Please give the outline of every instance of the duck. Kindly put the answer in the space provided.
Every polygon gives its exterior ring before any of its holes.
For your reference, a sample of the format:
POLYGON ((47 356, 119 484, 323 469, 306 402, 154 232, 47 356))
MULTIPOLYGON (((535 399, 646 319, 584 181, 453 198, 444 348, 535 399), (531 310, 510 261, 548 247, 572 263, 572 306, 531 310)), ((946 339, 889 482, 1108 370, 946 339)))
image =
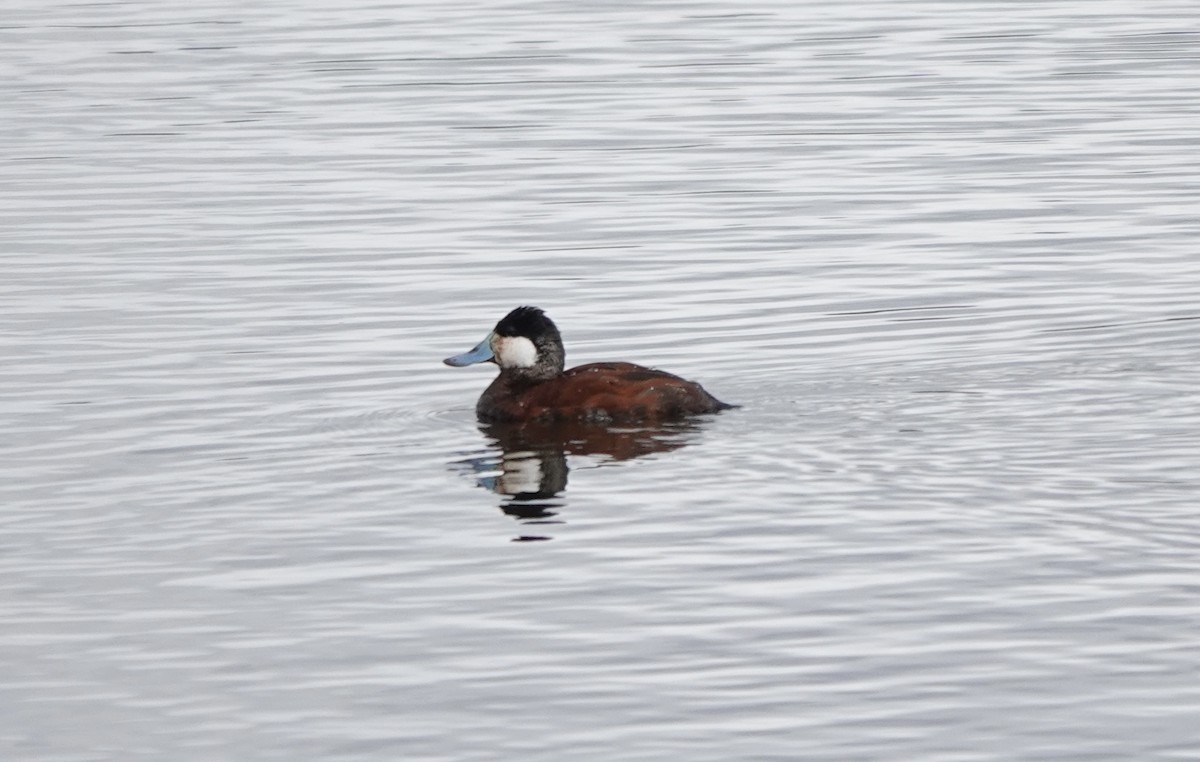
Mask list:
POLYGON ((490 361, 501 370, 477 401, 476 416, 483 423, 570 422, 602 424, 673 421, 696 415, 715 413, 735 407, 717 399, 697 383, 663 371, 627 362, 595 362, 565 370, 565 351, 561 335, 555 323, 539 307, 521 306, 510 311, 480 343, 467 352, 444 359, 445 364, 457 368, 490 361))

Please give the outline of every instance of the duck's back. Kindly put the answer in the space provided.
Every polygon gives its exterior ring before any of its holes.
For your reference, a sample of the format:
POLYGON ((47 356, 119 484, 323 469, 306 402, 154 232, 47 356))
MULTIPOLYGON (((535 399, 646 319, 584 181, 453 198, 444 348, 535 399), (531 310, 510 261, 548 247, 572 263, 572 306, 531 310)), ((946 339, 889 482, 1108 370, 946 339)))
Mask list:
POLYGON ((719 401, 699 385, 669 373, 625 362, 602 362, 582 365, 566 371, 561 376, 531 388, 527 393, 527 415, 531 418, 573 419, 602 422, 676 419, 689 415, 715 412, 732 407, 719 401))

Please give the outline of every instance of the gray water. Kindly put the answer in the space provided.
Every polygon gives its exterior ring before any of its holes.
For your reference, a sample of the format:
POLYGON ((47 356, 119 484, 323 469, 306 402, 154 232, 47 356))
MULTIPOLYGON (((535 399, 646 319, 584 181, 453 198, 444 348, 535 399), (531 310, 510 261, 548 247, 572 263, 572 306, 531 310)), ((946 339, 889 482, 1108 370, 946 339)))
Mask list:
POLYGON ((1194 2, 579 3, 547 1, 393 4, 238 2, 60 4, 18 0, 0 14, 0 352, 0 757, 6 760, 1196 759, 1200 751, 1200 16, 1194 2), (564 332, 570 364, 619 358, 691 377, 741 409, 676 427, 529 444, 479 430, 472 407, 494 369, 443 367, 518 303, 543 306, 564 332))

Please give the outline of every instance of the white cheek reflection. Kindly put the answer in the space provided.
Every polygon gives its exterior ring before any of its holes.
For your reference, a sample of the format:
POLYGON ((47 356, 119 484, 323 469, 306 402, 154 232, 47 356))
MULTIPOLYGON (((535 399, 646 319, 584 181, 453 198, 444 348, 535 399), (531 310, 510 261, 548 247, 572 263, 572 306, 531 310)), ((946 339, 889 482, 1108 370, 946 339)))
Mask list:
POLYGON ((523 337, 497 337, 493 344, 493 351, 500 367, 526 368, 534 366, 537 360, 537 350, 534 344, 530 339, 523 337))
POLYGON ((520 451, 506 454, 502 462, 503 472, 497 480, 497 491, 503 494, 514 495, 525 493, 537 492, 540 488, 542 477, 541 459, 533 452, 520 451))

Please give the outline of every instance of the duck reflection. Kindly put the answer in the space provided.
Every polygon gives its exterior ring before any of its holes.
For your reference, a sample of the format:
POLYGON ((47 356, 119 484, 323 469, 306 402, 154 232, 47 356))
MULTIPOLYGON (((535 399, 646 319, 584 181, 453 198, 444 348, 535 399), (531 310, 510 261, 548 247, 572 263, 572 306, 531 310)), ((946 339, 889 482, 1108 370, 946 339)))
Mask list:
MULTIPOLYGON (((560 524, 558 513, 564 505, 569 472, 568 456, 588 456, 601 459, 598 464, 623 461, 682 448, 694 440, 702 424, 690 421, 617 428, 571 422, 549 423, 481 423, 479 429, 489 440, 490 452, 463 462, 476 474, 476 484, 501 496, 500 510, 527 525, 560 524)), ((545 540, 545 536, 525 535, 518 540, 545 540)))

